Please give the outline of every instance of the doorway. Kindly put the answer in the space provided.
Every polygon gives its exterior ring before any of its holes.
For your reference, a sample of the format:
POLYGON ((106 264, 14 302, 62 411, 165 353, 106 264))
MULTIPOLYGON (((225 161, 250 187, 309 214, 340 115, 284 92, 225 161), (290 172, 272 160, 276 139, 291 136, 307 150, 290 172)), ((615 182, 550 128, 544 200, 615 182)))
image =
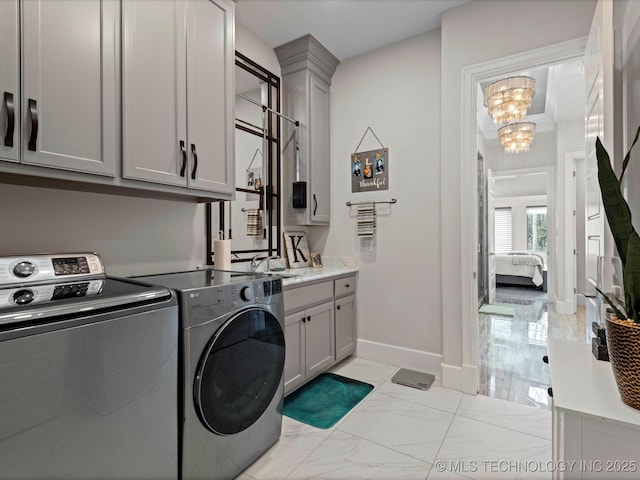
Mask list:
MULTIPOLYGON (((567 180, 564 167, 560 169, 564 156, 568 143, 557 134, 558 138, 552 139, 553 147, 547 154, 553 160, 550 165, 549 189, 550 197, 547 202, 547 209, 549 221, 548 255, 546 259, 547 271, 548 300, 555 302, 558 298, 558 288, 557 269, 564 268, 567 248, 569 240, 575 241, 575 233, 570 240, 563 230, 560 236, 560 227, 564 228, 566 212, 565 198, 557 198, 567 180)), ((584 43, 576 42, 569 43, 527 53, 487 64, 469 68, 463 71, 463 86, 470 92, 469 99, 472 104, 479 104, 482 83, 501 77, 534 69, 544 68, 582 59, 584 54, 584 43)), ((479 391, 480 375, 479 369, 481 350, 479 343, 480 336, 479 317, 476 306, 472 312, 469 304, 469 315, 463 327, 463 336, 470 335, 462 343, 470 346, 471 351, 465 350, 463 362, 468 366, 475 365, 478 382, 475 391, 479 391)), ((463 201, 473 207, 468 209, 470 222, 465 222, 470 233, 469 238, 480 238, 480 218, 473 216, 482 214, 476 199, 465 194, 463 201)), ((491 148, 481 134, 466 140, 463 150, 479 152, 485 163, 490 164, 491 148)), ((549 327, 538 324, 538 331, 529 323, 526 328, 521 328, 523 335, 532 343, 539 342, 549 336, 549 327)), ((535 168, 528 164, 519 162, 526 156, 512 155, 509 160, 504 160, 502 170, 510 162, 524 168, 535 168)), ((474 244, 473 249, 473 257, 480 266, 478 255, 489 253, 474 244)), ((468 122, 472 126, 471 131, 479 131, 480 120, 472 117, 468 122)), ((477 302, 482 296, 480 292, 474 291, 471 297, 477 302)), ((584 142, 584 132, 580 131, 580 147, 584 142)), ((476 278, 472 288, 480 288, 480 283, 476 278)), ((473 385, 467 382, 463 387, 467 392, 473 385)), ((534 144, 543 137, 539 131, 534 144)), ((532 304, 538 302, 547 303, 535 298, 532 304)), ((550 320, 547 314, 545 321, 550 320)), ((498 321, 494 324, 504 323, 498 321)))

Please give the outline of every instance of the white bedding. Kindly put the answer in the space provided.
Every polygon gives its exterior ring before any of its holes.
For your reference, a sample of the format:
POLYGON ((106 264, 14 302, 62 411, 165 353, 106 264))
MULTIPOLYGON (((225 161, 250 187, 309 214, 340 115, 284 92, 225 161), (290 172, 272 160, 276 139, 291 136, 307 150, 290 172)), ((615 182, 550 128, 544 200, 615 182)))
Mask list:
POLYGON ((544 263, 542 257, 536 254, 532 254, 527 252, 512 252, 512 253, 501 255, 495 255, 496 274, 501 275, 510 275, 527 277, 531 279, 535 286, 540 286, 543 282, 543 269, 544 263))

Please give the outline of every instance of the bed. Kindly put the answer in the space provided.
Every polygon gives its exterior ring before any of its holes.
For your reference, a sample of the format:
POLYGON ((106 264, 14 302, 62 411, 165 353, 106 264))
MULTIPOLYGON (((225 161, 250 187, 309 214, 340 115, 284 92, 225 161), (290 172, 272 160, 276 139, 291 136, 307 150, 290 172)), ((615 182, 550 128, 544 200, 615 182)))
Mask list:
POLYGON ((504 286, 508 285, 525 286, 538 289, 547 292, 546 272, 543 257, 537 254, 529 252, 509 252, 511 253, 495 255, 496 279, 496 284, 504 286))

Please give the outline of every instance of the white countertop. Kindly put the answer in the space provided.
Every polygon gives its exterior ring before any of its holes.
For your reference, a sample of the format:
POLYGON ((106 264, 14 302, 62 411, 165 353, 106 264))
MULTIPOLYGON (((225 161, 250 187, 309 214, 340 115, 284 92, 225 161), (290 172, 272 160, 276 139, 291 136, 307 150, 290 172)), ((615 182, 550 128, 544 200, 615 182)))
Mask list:
POLYGON ((323 267, 314 268, 310 267, 306 267, 293 269, 289 269, 279 272, 270 272, 275 275, 282 274, 283 286, 287 287, 318 280, 327 279, 334 277, 359 272, 356 263, 352 259, 348 258, 329 257, 323 259, 323 267))
POLYGON ((554 408, 559 408, 619 422, 640 426, 640 411, 633 409, 622 402, 617 387, 610 362, 597 360, 592 354, 590 344, 556 339, 549 339, 548 346, 548 353, 553 393, 554 408))

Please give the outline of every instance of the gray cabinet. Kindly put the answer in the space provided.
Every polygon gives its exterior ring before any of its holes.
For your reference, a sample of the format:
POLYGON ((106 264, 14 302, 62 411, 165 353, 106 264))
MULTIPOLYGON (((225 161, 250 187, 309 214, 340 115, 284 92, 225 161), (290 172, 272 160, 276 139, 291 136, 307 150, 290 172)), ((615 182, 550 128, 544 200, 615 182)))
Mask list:
POLYGON ((210 192, 232 195, 234 190, 234 8, 233 3, 225 0, 162 0, 148 1, 135 0, 123 2, 123 177, 210 192))
POLYGON ((0 93, 2 97, 1 128, 3 148, 0 156, 3 160, 72 171, 114 176, 116 168, 116 78, 115 51, 117 18, 115 0, 91 0, 60 2, 45 0, 32 0, 20 2, 10 0, 0 2, 0 57, 3 61, 0 76, 0 93), (13 112, 13 146, 8 146, 6 137, 13 112), (17 85, 19 52, 21 64, 21 87, 17 85), (22 26, 20 42, 17 36, 18 25, 22 26), (10 94, 13 106, 7 100, 6 92, 10 94))
POLYGON ((335 328, 333 294, 333 281, 299 287, 284 292, 285 310, 285 332, 286 352, 284 373, 285 377, 285 394, 289 393, 332 365, 335 360, 335 328))
POLYGON ((19 9, 17 0, 0 1, 0 131, 0 160, 19 162, 19 115, 20 95, 19 82, 20 78, 19 67, 19 9))
POLYGON ((339 361, 354 353, 356 349, 356 275, 349 275, 333 280, 286 288, 284 294, 285 314, 285 340, 286 346, 285 369, 285 394, 290 393, 339 361))
POLYGON ((295 143, 289 141, 294 135, 294 128, 289 122, 285 125, 284 180, 286 223, 294 225, 328 225, 330 221, 330 90, 331 78, 339 61, 311 35, 307 35, 275 49, 282 71, 283 95, 283 111, 300 122, 299 133, 300 150, 299 165, 296 166, 295 143), (294 181, 306 182, 305 208, 294 208, 292 200, 292 185, 294 181))
POLYGON ((356 276, 352 275, 347 277, 336 279, 334 283, 335 287, 334 293, 335 299, 335 343, 336 361, 339 361, 354 353, 356 349, 356 276))

